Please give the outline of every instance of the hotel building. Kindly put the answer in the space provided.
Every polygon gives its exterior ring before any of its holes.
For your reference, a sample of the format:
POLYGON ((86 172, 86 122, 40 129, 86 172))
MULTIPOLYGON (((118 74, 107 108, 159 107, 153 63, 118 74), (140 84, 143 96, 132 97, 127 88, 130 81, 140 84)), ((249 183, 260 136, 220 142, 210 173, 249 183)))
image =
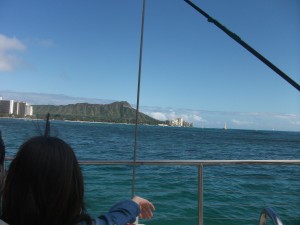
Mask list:
POLYGON ((20 117, 32 116, 33 115, 33 111, 32 106, 25 102, 20 102, 12 100, 2 100, 2 97, 0 97, 0 114, 5 115, 12 115, 20 117))
POLYGON ((169 122, 169 126, 173 126, 184 127, 191 127, 194 125, 191 123, 187 122, 182 119, 184 118, 178 118, 174 119, 169 122))

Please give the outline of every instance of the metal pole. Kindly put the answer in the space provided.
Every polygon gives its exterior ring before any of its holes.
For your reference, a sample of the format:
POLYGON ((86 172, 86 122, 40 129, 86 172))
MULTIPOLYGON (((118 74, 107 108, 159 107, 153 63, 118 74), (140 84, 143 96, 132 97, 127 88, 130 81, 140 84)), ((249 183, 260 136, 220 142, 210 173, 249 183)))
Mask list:
POLYGON ((203 225, 203 164, 200 164, 198 167, 198 225, 203 225))

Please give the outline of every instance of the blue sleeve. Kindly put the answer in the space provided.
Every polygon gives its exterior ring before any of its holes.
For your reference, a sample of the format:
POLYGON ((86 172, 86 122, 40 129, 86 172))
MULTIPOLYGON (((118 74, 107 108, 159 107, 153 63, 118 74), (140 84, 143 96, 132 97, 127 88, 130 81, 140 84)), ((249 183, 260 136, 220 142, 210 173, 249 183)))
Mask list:
POLYGON ((95 224, 98 225, 124 225, 128 223, 133 223, 136 219, 136 218, 140 213, 140 207, 136 203, 131 200, 125 200, 116 204, 110 209, 108 213, 106 213, 95 220, 95 224))

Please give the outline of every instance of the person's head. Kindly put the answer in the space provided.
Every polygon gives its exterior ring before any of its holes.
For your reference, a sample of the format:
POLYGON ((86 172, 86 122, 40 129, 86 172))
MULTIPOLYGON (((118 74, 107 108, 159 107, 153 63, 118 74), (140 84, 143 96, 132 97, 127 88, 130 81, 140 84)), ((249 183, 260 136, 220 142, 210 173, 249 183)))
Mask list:
POLYGON ((15 158, 11 163, 7 176, 3 193, 3 211, 2 218, 11 225, 65 225, 74 224, 82 218, 86 216, 83 207, 83 198, 84 192, 83 179, 79 165, 75 155, 71 147, 61 139, 54 137, 38 136, 30 139, 21 145, 19 150, 15 158))

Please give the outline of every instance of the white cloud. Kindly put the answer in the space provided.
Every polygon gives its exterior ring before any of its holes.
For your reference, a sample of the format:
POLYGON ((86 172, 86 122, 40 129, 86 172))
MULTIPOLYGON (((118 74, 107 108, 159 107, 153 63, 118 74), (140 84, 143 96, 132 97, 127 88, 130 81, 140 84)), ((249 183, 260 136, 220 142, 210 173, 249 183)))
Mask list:
POLYGON ((233 119, 230 121, 234 124, 239 125, 250 125, 255 123, 252 121, 247 121, 243 120, 245 121, 241 120, 233 119))
POLYGON ((162 120, 162 121, 174 119, 174 118, 179 117, 174 111, 148 111, 144 111, 144 113, 158 120, 162 120))
POLYGON ((0 71, 9 72, 9 71, 13 71, 16 67, 22 63, 22 62, 23 61, 14 54, 10 52, 14 51, 22 51, 26 50, 26 47, 21 41, 14 37, 12 38, 6 37, 5 35, 1 34, 0 35, 0 71))
POLYGON ((194 121, 203 122, 204 120, 201 116, 197 115, 192 115, 192 118, 194 121))
POLYGON ((300 115, 292 114, 275 114, 274 117, 275 118, 279 120, 283 121, 287 123, 289 123, 296 126, 300 126, 300 115))
POLYGON ((148 112, 147 114, 152 117, 158 120, 160 120, 164 121, 168 119, 166 113, 158 112, 148 112))
POLYGON ((16 38, 15 37, 11 38, 9 38, 4 35, 0 34, 0 51, 2 52, 8 50, 25 50, 26 48, 26 46, 20 41, 16 38))
POLYGON ((274 114, 274 117, 280 119, 286 119, 284 120, 288 119, 288 120, 292 119, 296 119, 300 120, 300 115, 292 114, 274 114))

